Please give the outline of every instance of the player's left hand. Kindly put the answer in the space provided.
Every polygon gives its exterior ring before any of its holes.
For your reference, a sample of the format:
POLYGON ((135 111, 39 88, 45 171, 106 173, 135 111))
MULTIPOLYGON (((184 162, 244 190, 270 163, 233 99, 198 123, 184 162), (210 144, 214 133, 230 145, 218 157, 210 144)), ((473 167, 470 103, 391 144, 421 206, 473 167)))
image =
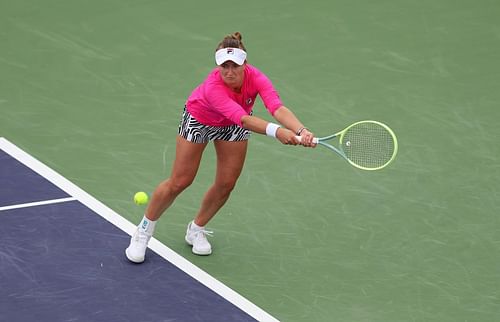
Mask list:
POLYGON ((313 143, 314 134, 307 129, 304 129, 300 134, 302 138, 300 144, 304 146, 305 147, 316 147, 317 143, 313 143))

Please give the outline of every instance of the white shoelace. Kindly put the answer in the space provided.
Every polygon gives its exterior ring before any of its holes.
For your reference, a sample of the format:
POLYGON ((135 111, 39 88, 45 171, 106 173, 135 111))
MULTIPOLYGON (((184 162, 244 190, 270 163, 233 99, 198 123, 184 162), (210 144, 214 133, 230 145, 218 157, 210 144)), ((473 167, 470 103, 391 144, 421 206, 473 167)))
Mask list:
POLYGON ((137 231, 134 237, 134 240, 137 242, 141 242, 139 243, 145 244, 147 243, 149 239, 149 235, 147 233, 143 232, 137 231))
POLYGON ((212 237, 213 235, 213 231, 209 231, 204 229, 197 231, 194 232, 194 240, 201 241, 206 242, 204 241, 208 242, 207 237, 208 236, 212 237))
POLYGON ((194 233, 197 234, 197 235, 201 233, 201 234, 205 236, 208 236, 212 237, 213 235, 213 231, 209 231, 204 229, 197 231, 194 233))

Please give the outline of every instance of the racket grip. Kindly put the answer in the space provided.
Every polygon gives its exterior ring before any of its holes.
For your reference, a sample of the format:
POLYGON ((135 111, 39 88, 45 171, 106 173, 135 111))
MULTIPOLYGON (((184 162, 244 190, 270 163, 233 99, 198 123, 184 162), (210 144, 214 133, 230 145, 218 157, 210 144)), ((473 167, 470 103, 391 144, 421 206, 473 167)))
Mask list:
MULTIPOLYGON (((315 144, 318 144, 319 140, 319 138, 314 137, 312 142, 315 144)), ((302 141, 302 137, 300 136, 296 136, 296 137, 299 141, 300 142, 302 141)))

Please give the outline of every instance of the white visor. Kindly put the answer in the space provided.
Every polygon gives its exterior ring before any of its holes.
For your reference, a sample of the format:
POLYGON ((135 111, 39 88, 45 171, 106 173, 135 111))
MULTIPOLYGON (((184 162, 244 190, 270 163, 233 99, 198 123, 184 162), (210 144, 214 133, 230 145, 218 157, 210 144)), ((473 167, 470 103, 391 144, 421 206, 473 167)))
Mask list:
POLYGON ((216 51, 215 55, 216 65, 220 65, 229 60, 233 61, 234 62, 239 65, 243 65, 246 59, 247 54, 244 50, 237 48, 223 48, 216 51))

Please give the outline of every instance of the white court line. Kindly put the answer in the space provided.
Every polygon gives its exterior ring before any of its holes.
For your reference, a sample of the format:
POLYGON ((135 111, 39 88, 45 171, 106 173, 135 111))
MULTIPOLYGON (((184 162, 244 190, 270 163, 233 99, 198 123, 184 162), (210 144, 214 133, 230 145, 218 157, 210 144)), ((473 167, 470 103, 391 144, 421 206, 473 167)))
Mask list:
MULTIPOLYGON (((6 139, 0 136, 0 148, 13 157, 45 178, 105 219, 130 235, 135 231, 136 225, 127 220, 58 173, 28 154, 6 139)), ((149 248, 170 262, 189 275, 227 300, 240 309, 259 321, 264 322, 277 322, 278 320, 233 290, 187 260, 153 237, 149 243, 149 248)))
POLYGON ((37 206, 53 204, 77 200, 73 197, 68 197, 66 198, 54 199, 35 202, 26 203, 0 207, 0 211, 16 209, 22 208, 33 207, 37 206))

